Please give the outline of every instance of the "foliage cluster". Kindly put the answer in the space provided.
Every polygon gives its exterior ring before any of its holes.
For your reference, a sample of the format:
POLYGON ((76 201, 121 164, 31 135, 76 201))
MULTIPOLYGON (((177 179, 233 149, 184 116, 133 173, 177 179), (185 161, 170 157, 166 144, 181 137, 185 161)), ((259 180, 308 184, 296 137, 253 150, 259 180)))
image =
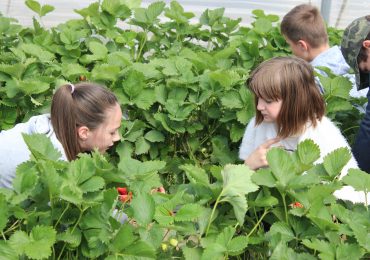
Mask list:
MULTIPOLYGON (((355 169, 344 180, 338 180, 338 175, 348 158, 348 150, 339 150, 327 156, 322 164, 312 165, 320 152, 312 142, 303 143, 293 155, 277 149, 269 153, 270 168, 255 173, 240 165, 231 165, 237 162, 236 152, 247 123, 254 113, 253 98, 244 85, 249 72, 261 62, 274 56, 289 55, 289 49, 279 31, 277 16, 265 14, 261 9, 253 11, 255 19, 250 27, 239 27, 239 21, 224 16, 224 9, 205 10, 197 23, 190 23, 195 14, 186 11, 174 0, 167 6, 162 2, 151 3, 147 8, 140 7, 140 1, 124 0, 102 0, 76 12, 83 17, 46 30, 42 25, 42 19, 53 7, 28 0, 25 4, 39 15, 33 21, 33 28, 24 28, 12 19, 0 16, 0 129, 7 129, 31 116, 48 110, 53 90, 63 83, 84 80, 100 82, 114 91, 128 116, 121 130, 123 139, 110 156, 104 157, 96 153, 85 155, 71 163, 57 161, 58 155, 43 136, 24 136, 32 152, 32 159, 18 167, 13 191, 1 190, 0 195, 0 228, 1 232, 0 255, 10 259, 27 258, 79 259, 85 258, 132 259, 181 257, 187 259, 225 258, 230 257, 288 259, 339 259, 349 256, 355 259, 370 256, 369 234, 370 228, 368 207, 337 202, 331 194, 346 184, 362 191, 370 190, 369 176, 355 169), (130 204, 119 202, 115 188, 124 184, 135 194, 130 204), (150 194, 151 188, 163 185, 169 190, 169 194, 150 194), (122 224, 123 212, 134 222, 122 224)), ((320 78, 325 90, 328 116, 337 121, 346 135, 352 138, 361 115, 351 104, 363 104, 363 100, 349 99, 350 81, 327 72, 328 76, 320 78)), ((333 42, 338 42, 340 31, 333 29, 329 31, 333 42)))

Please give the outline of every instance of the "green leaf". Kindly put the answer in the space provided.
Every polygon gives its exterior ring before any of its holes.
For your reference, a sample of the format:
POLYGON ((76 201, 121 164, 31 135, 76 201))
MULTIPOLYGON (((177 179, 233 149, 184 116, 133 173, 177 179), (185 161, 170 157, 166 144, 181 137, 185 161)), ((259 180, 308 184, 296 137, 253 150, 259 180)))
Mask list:
POLYGON ((248 243, 248 237, 246 236, 236 236, 238 237, 234 237, 230 242, 227 247, 228 252, 237 252, 237 253, 241 252, 247 247, 248 243))
POLYGON ((123 4, 121 0, 104 0, 101 6, 102 10, 104 10, 116 17, 123 19, 130 17, 131 13, 130 8, 123 4))
POLYGON ((23 196, 18 198, 19 200, 23 200, 27 198, 28 195, 32 194, 33 191, 36 187, 38 181, 39 175, 38 177, 38 172, 34 164, 30 162, 26 162, 19 165, 18 166, 16 170, 16 175, 13 181, 13 187, 15 191, 19 194, 22 194, 23 196))
POLYGON ((52 252, 51 248, 56 241, 56 233, 55 229, 49 226, 34 226, 29 236, 25 232, 21 231, 16 231, 9 240, 13 248, 17 249, 20 254, 25 253, 29 257, 35 259, 41 259, 50 257, 52 252))
POLYGON ((131 225, 129 224, 125 224, 123 225, 122 225, 117 233, 114 238, 111 244, 111 248, 115 251, 113 252, 120 252, 124 249, 130 246, 135 240, 134 234, 133 233, 133 229, 131 225))
POLYGON ((271 30, 272 28, 272 24, 270 20, 263 18, 259 18, 255 21, 254 26, 254 30, 259 33, 261 34, 265 34, 271 30))
POLYGON ((30 150, 32 155, 36 160, 39 159, 46 159, 55 161, 59 159, 61 157, 61 153, 58 151, 56 149, 51 142, 51 141, 46 135, 42 134, 34 134, 32 135, 22 134, 24 140, 27 145, 29 150, 30 150))
POLYGON ((135 143, 135 154, 139 155, 142 154, 148 153, 148 152, 150 148, 150 144, 145 140, 146 139, 142 136, 138 138, 135 143))
POLYGON ((131 203, 131 206, 133 210, 134 215, 134 219, 136 220, 138 224, 142 226, 146 226, 150 223, 152 222, 154 216, 155 210, 155 204, 153 199, 149 194, 145 193, 137 193, 139 194, 134 194, 134 197, 131 203))
POLYGON ((142 257, 155 258, 155 250, 151 245, 144 241, 139 241, 131 245, 123 251, 124 256, 125 255, 138 257, 142 257))
POLYGON ((150 130, 152 131, 147 132, 144 136, 145 139, 151 142, 161 142, 165 141, 165 137, 160 131, 154 130, 150 130))
POLYGON ((42 6, 40 12, 40 17, 42 17, 51 12, 54 11, 55 8, 53 6, 45 4, 45 5, 42 6))
POLYGON ((201 258, 201 254, 202 252, 200 248, 190 248, 185 246, 181 248, 185 258, 185 260, 200 260, 201 258))
POLYGON ((55 58, 53 53, 49 52, 50 51, 45 50, 40 46, 35 44, 29 43, 23 43, 21 46, 21 48, 25 53, 35 57, 39 59, 42 62, 46 62, 44 63, 50 62, 55 58))
POLYGON ((80 185, 80 189, 81 189, 83 193, 92 192, 98 191, 104 188, 105 184, 105 183, 104 179, 98 176, 93 176, 93 177, 89 179, 80 185))
POLYGON ((329 176, 334 177, 340 174, 343 168, 348 162, 351 158, 351 153, 348 148, 343 147, 341 148, 335 149, 335 150, 325 156, 323 160, 323 164, 325 169, 329 175, 329 176))
POLYGON ((247 201, 245 195, 251 192, 258 190, 258 186, 251 181, 251 177, 253 173, 247 166, 243 165, 226 165, 221 173, 223 177, 223 188, 221 192, 221 199, 224 201, 228 201, 233 206, 234 212, 239 223, 241 226, 244 222, 244 217, 247 210, 247 201))
POLYGON ((279 222, 275 222, 271 227, 269 232, 269 235, 274 236, 278 235, 279 241, 283 241, 288 242, 296 238, 291 228, 287 223, 278 221, 279 222))
POLYGON ((277 180, 277 186, 282 188, 284 189, 288 187, 289 183, 295 176, 295 167, 293 162, 289 153, 279 148, 273 148, 268 151, 267 155, 267 159, 269 163, 270 168, 273 174, 277 180))
POLYGON ((346 184, 352 186, 355 190, 360 191, 364 191, 367 193, 369 190, 370 192, 370 176, 369 174, 358 169, 349 169, 348 174, 341 180, 346 184))
POLYGON ((207 186, 210 184, 208 176, 204 169, 188 164, 184 165, 179 166, 179 168, 183 170, 184 170, 186 174, 188 179, 189 179, 190 183, 197 183, 202 184, 207 186))
POLYGON ((197 204, 186 204, 179 209, 175 216, 175 221, 194 221, 200 217, 202 213, 204 208, 201 205, 197 204))
POLYGON ((8 241, 0 240, 0 256, 5 260, 19 260, 19 257, 17 252, 6 242, 8 241))
POLYGON ((57 241, 62 241, 68 244, 69 247, 73 248, 77 248, 81 243, 82 234, 80 229, 79 228, 75 228, 72 232, 72 228, 68 228, 65 232, 62 233, 58 233, 56 239, 57 237, 57 241))
POLYGON ((144 74, 135 70, 131 70, 128 75, 126 79, 122 82, 122 86, 126 94, 132 99, 136 97, 142 92, 145 87, 145 79, 144 74))
POLYGON ((120 72, 120 68, 117 66, 110 65, 106 64, 100 64, 95 66, 91 73, 92 78, 96 80, 101 80, 116 81, 118 77, 118 73, 120 72))
POLYGON ((336 249, 336 259, 362 259, 363 256, 365 252, 364 251, 359 245, 355 244, 339 244, 337 248, 336 249))
POLYGON ((258 185, 270 187, 270 188, 275 187, 276 183, 276 180, 270 169, 262 168, 252 175, 252 179, 254 183, 258 185))
POLYGON ((89 43, 89 49, 94 55, 100 59, 104 59, 107 55, 108 54, 108 50, 105 45, 102 44, 102 43, 95 41, 93 41, 89 43))
MULTIPOLYGON (((2 194, 0 194, 0 209, 1 207, 0 216, 0 232, 3 232, 4 227, 5 228, 8 221, 8 217, 10 216, 8 209, 8 205, 5 196, 2 194)), ((0 251, 1 253, 1 248, 0 251)))
POLYGON ((153 23, 155 20, 162 12, 164 10, 165 4, 164 2, 159 1, 157 2, 151 3, 148 7, 145 13, 149 23, 153 23))
POLYGON ((41 5, 39 4, 40 3, 34 0, 26 0, 25 3, 29 9, 30 9, 38 14, 40 14, 41 9, 41 5))
POLYGON ((315 239, 309 240, 305 239, 301 242, 307 247, 317 251, 321 253, 318 255, 322 258, 320 259, 335 259, 335 250, 334 245, 332 245, 329 243, 325 241, 314 238, 315 239))
POLYGON ((79 64, 75 63, 71 63, 65 64, 66 63, 62 64, 62 73, 65 77, 69 78, 72 76, 74 76, 87 75, 88 73, 87 69, 79 64))
POLYGON ((243 104, 241 99, 239 93, 235 91, 229 91, 221 97, 221 101, 223 106, 230 109, 241 108, 243 108, 243 104))
POLYGON ((303 164, 309 165, 313 163, 320 158, 320 151, 319 146, 309 139, 299 143, 297 149, 298 155, 300 159, 303 164))

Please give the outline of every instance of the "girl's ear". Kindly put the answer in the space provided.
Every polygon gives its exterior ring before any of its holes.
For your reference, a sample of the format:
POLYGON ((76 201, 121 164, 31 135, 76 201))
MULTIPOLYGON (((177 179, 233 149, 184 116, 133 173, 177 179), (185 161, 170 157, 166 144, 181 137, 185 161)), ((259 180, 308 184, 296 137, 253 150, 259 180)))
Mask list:
POLYGON ((370 48, 370 40, 364 40, 362 44, 363 47, 366 48, 370 48))
POLYGON ((78 138, 83 141, 86 141, 88 137, 89 133, 89 128, 86 126, 81 126, 77 128, 78 138))

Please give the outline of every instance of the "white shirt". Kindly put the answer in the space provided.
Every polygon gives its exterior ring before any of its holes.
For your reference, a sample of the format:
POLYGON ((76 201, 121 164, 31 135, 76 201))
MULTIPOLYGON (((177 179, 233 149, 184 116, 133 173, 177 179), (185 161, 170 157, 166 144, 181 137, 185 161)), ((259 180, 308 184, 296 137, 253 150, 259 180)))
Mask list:
MULTIPOLYGON (((334 150, 341 147, 346 147, 350 150, 350 147, 346 140, 339 130, 327 117, 323 117, 321 121, 318 121, 317 125, 315 128, 308 124, 305 131, 300 135, 283 139, 278 143, 272 146, 282 146, 288 150, 296 150, 299 143, 307 139, 311 139, 319 146, 320 152, 320 158, 314 163, 319 163, 323 162, 323 158, 328 154, 334 150)), ((268 140, 277 137, 276 123, 267 122, 263 122, 259 125, 255 127, 255 117, 253 117, 247 127, 243 137, 239 152, 239 158, 244 161, 256 148, 268 140)), ((351 186, 344 186, 341 190, 337 190, 334 194, 336 197, 345 200, 349 200, 353 202, 365 202, 365 197, 363 192, 356 192, 351 186)), ((358 168, 357 162, 352 155, 352 157, 343 169, 341 173, 340 178, 344 177, 348 173, 348 169, 353 168, 358 168)))

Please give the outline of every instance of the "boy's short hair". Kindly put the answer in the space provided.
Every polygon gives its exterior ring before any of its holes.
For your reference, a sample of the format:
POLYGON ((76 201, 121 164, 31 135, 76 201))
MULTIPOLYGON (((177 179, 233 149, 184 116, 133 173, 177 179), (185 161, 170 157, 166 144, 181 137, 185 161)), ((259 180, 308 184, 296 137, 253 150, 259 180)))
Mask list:
POLYGON ((353 21, 348 25, 343 34, 341 45, 341 50, 343 55, 347 62, 353 69, 355 73, 356 79, 356 83, 358 90, 366 88, 370 85, 369 78, 369 73, 364 73, 359 70, 358 65, 359 62, 367 60, 367 54, 363 45, 363 41, 370 38, 370 15, 358 18, 353 21))
POLYGON ((319 47, 328 42, 328 36, 325 22, 318 9, 311 5, 307 4, 303 4, 295 7, 284 16, 281 25, 281 33, 285 36, 290 40, 294 42, 298 42, 299 40, 303 40, 307 42, 311 47, 315 48, 319 47))

